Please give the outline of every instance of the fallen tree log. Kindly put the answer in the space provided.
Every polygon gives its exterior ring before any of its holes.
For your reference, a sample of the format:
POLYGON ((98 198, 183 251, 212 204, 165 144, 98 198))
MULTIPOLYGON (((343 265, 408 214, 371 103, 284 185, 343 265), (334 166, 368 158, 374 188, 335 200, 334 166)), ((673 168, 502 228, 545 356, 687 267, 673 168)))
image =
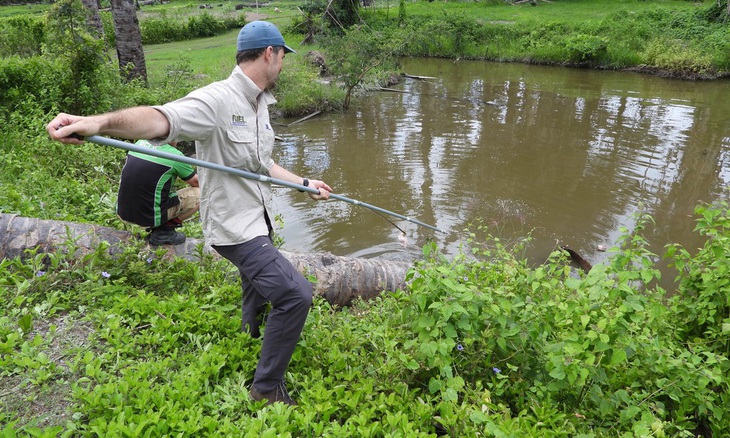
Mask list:
MULTIPOLYGON (((332 304, 343 306, 350 305, 354 299, 370 299, 382 293, 406 288, 405 278, 411 263, 377 259, 348 258, 325 253, 298 253, 282 251, 285 257, 305 276, 310 275, 316 279, 315 293, 322 296, 332 304)), ((73 242, 73 247, 82 252, 90 252, 103 242, 109 243, 109 252, 113 255, 121 252, 125 243, 134 237, 132 233, 113 228, 75 222, 44 220, 0 213, 0 258, 12 258, 23 255, 26 249, 38 248, 39 252, 51 252, 59 250, 68 242, 73 242)), ((175 246, 165 245, 168 254, 194 260, 198 258, 199 247, 202 243, 205 252, 217 256, 217 253, 200 239, 188 238, 184 244, 175 246)))

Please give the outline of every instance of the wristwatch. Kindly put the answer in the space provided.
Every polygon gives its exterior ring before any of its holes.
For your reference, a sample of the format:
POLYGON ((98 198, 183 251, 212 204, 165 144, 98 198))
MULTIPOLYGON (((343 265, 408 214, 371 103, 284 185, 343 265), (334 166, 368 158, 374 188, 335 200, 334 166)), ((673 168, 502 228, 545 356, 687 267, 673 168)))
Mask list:
MULTIPOLYGON (((302 185, 306 187, 310 186, 309 185, 309 180, 307 178, 303 178, 302 185)), ((304 190, 299 190, 300 192, 304 192, 304 190)))

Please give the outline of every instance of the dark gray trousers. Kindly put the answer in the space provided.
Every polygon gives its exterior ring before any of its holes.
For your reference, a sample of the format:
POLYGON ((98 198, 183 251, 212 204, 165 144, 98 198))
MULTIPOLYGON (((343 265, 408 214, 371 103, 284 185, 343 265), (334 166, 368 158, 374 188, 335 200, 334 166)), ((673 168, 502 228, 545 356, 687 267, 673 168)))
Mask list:
POLYGON ((271 302, 271 309, 267 317, 260 358, 254 376, 253 384, 260 393, 272 392, 283 378, 305 323, 313 298, 313 287, 274 246, 269 236, 260 236, 246 243, 228 246, 212 246, 216 251, 231 262, 239 269, 242 285, 242 328, 254 337, 259 337, 263 313, 267 302, 271 302))

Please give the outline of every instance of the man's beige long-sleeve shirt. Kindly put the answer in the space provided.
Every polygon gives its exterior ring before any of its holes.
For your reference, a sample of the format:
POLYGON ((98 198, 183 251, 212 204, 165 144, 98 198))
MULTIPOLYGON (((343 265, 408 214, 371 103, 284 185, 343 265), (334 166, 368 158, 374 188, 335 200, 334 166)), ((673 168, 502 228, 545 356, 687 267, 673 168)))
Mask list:
MULTIPOLYGON (((165 115, 171 125, 169 135, 163 142, 187 140, 196 142, 197 159, 268 176, 273 165, 272 152, 274 144, 274 132, 270 124, 268 106, 277 101, 269 91, 262 91, 237 66, 229 78, 214 83, 194 91, 182 98, 164 105, 154 107, 165 115)), ((271 206, 272 198, 271 185, 220 171, 200 167, 198 171, 200 176, 201 198, 200 211, 206 242, 211 245, 232 245, 246 242, 258 236, 268 235, 269 231, 265 218, 266 211, 273 223, 271 206)))

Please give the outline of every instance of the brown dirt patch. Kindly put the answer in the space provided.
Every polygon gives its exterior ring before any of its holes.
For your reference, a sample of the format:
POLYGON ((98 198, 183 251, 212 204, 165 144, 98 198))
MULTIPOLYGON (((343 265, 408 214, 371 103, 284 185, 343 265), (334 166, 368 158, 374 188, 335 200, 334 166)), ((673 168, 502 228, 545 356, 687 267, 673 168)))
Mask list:
POLYGON ((268 14, 264 14, 253 12, 246 12, 246 21, 249 22, 259 20, 265 20, 269 18, 268 14))

